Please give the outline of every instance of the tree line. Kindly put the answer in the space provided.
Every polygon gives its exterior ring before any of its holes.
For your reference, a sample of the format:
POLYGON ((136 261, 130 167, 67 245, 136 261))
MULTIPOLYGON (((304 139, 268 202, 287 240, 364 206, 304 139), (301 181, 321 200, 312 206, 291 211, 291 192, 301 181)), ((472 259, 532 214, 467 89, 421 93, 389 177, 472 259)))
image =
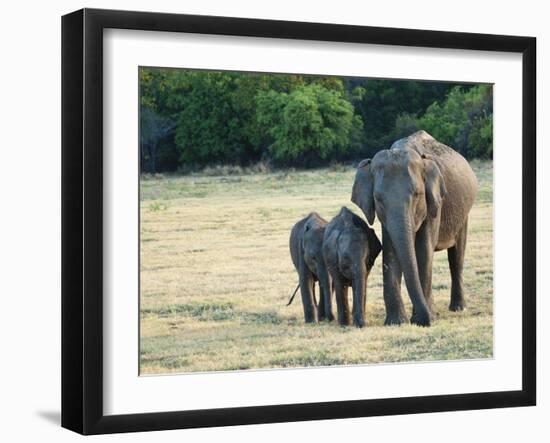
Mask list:
POLYGON ((214 164, 232 164, 245 165, 265 160, 279 166, 309 167, 374 155, 380 149, 387 148, 393 141, 423 128, 437 139, 457 150, 467 158, 492 158, 492 86, 438 82, 375 79, 285 74, 266 74, 151 68, 142 67, 139 71, 140 109, 140 162, 142 172, 188 171, 214 164))

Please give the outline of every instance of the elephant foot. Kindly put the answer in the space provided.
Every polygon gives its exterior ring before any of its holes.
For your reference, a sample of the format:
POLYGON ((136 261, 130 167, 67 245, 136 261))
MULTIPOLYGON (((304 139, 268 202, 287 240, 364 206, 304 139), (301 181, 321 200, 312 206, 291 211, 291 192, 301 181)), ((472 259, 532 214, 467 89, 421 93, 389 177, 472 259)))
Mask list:
POLYGON ((365 323, 363 319, 354 319, 354 326, 358 328, 363 328, 365 325, 365 323))
POLYGON ((347 317, 339 316, 338 322, 340 326, 349 326, 351 323, 351 321, 349 317, 347 317))
POLYGON ((405 315, 406 314, 387 314, 384 324, 385 326, 400 325, 403 323, 408 323, 408 321, 405 315))
POLYGON ((330 310, 328 313, 323 309, 324 310, 319 309, 318 312, 318 320, 321 321, 325 320, 329 322, 333 321, 334 320, 334 316, 332 312, 330 310))
POLYGON ((304 309, 304 319, 305 323, 318 323, 319 317, 318 313, 319 314, 318 308, 315 304, 315 306, 311 306, 308 310, 304 309))
POLYGON ((410 322, 419 326, 426 327, 427 327, 431 326, 432 319, 430 314, 427 310, 419 312, 420 311, 416 310, 414 311, 412 316, 410 322))
POLYGON ((314 316, 310 317, 305 318, 305 323, 318 323, 318 318, 314 316))
POLYGON ((465 303, 462 299, 461 301, 455 302, 451 302, 451 304, 449 306, 449 310, 455 312, 463 311, 466 308, 465 303))

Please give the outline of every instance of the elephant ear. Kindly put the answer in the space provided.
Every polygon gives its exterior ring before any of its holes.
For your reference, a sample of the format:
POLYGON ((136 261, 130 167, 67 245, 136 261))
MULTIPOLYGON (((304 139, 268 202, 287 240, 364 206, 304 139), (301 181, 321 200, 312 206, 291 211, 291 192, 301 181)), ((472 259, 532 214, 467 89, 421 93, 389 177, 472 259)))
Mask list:
POLYGON ((367 240, 369 249, 368 253, 367 264, 367 269, 370 270, 374 264, 375 260, 382 250, 382 245, 379 240, 373 228, 368 228, 367 240))
POLYGON ((298 241, 298 267, 299 273, 305 272, 308 268, 305 262, 304 256, 305 252, 305 233, 310 229, 309 224, 309 217, 302 227, 298 241))
POLYGON ((375 215, 375 211, 373 195, 373 178, 371 170, 371 159, 365 159, 359 163, 354 182, 352 192, 351 201, 360 207, 365 215, 370 226, 374 223, 375 215))
POLYGON ((307 218, 304 224, 301 232, 300 241, 300 255, 303 257, 305 249, 305 242, 306 232, 308 232, 311 228, 310 223, 310 219, 312 215, 311 213, 307 218))
POLYGON ((444 179, 439 168, 434 160, 430 157, 426 155, 422 155, 425 165, 425 189, 428 211, 430 217, 434 218, 436 217, 444 199, 447 193, 444 179))

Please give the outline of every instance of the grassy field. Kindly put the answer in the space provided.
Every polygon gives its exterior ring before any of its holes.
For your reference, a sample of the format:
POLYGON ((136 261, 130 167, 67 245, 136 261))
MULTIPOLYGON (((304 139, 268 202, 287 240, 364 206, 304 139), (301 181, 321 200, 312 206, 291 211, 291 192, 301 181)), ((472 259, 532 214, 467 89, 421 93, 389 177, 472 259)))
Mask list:
MULTIPOLYGON (((290 229, 297 220, 315 210, 329 220, 344 204, 362 216, 362 212, 349 201, 355 170, 342 167, 303 172, 294 171, 243 175, 163 177, 143 177, 141 181, 141 323, 140 366, 142 374, 357 364, 365 363, 468 359, 493 357, 492 162, 473 162, 480 185, 480 191, 470 217, 464 278, 468 308, 460 313, 449 312, 450 282, 446 252, 435 253, 433 285, 437 319, 431 329, 405 325, 398 327, 384 327, 384 307, 382 292, 381 255, 377 260, 368 282, 366 317, 367 327, 360 329, 325 323, 305 325, 299 295, 291 306, 285 306, 298 281, 289 255, 288 240, 290 229)), ((410 314, 410 302, 403 283, 403 297, 410 314)), ((380 226, 376 221, 375 229, 380 237, 380 226)))

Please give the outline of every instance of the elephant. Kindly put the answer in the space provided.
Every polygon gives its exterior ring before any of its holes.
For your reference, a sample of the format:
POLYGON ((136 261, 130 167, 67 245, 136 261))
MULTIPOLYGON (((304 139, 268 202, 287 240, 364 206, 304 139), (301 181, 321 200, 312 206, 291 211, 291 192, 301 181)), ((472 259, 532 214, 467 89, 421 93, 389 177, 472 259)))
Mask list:
POLYGON ((361 208, 371 226, 377 216, 382 226, 383 260, 383 293, 386 310, 385 325, 400 324, 407 321, 400 292, 403 275, 413 308, 410 322, 422 326, 430 326, 434 319, 432 289, 432 264, 435 251, 447 250, 451 279, 451 293, 449 310, 460 311, 465 308, 463 273, 469 214, 477 194, 478 186, 475 174, 463 156, 448 146, 439 142, 425 131, 421 130, 397 141, 388 149, 379 151, 372 159, 363 160, 358 166, 353 186, 351 200, 361 208))
POLYGON ((299 284, 303 305, 305 322, 310 323, 325 319, 329 321, 334 320, 332 309, 332 291, 330 279, 324 262, 322 246, 324 233, 328 222, 317 213, 313 212, 306 217, 296 223, 292 228, 289 243, 291 257, 295 268, 299 276, 299 284), (318 306, 316 306, 315 295, 315 281, 319 282, 320 293, 318 306))
POLYGON ((361 328, 366 324, 364 319, 366 299, 367 279, 377 257, 382 250, 382 246, 375 232, 362 219, 347 208, 343 206, 339 213, 327 226, 325 230, 323 244, 323 253, 326 265, 333 284, 336 300, 339 325, 350 325, 350 316, 347 289, 352 286, 353 296, 353 324, 361 328))

